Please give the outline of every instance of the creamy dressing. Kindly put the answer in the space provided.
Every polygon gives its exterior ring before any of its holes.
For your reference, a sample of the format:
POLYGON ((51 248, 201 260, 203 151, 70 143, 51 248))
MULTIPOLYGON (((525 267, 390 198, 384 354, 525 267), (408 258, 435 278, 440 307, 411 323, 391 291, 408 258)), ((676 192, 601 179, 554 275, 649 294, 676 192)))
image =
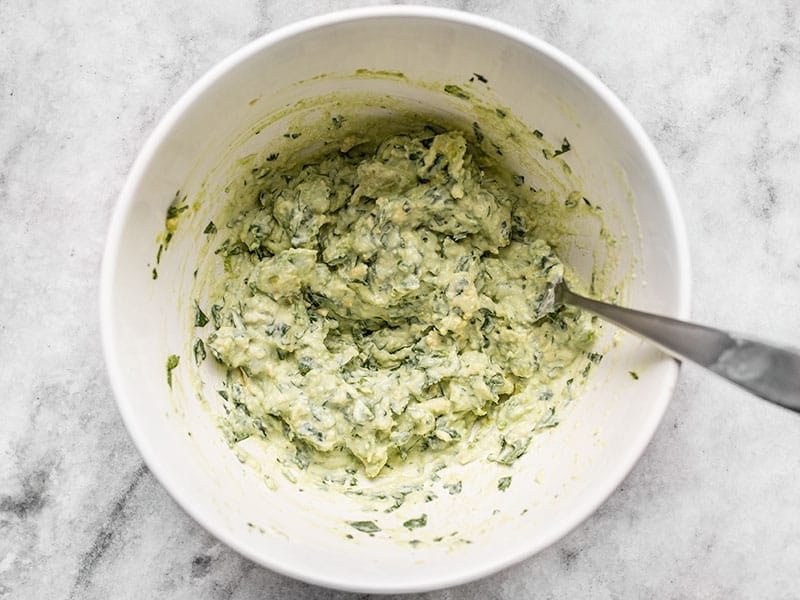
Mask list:
MULTIPOLYGON (((536 236, 536 222, 545 209, 530 200, 513 176, 500 170, 460 132, 428 128, 371 141, 370 135, 344 137, 336 147, 276 169, 271 154, 242 180, 250 199, 215 236, 218 241, 216 256, 224 266, 224 276, 211 293, 209 309, 213 328, 204 345, 227 372, 224 386, 225 426, 232 444, 258 440, 281 447, 285 476, 325 464, 325 481, 347 487, 362 473, 379 480, 394 466, 422 458, 431 466, 491 431, 483 459, 508 466, 523 455, 534 433, 558 424, 558 412, 600 356, 592 352, 597 327, 589 316, 569 307, 544 315, 547 286, 561 278, 565 269, 549 244, 536 236)), ((406 529, 425 526, 420 515, 406 529)), ((510 486, 510 478, 497 485, 501 493, 510 486)))

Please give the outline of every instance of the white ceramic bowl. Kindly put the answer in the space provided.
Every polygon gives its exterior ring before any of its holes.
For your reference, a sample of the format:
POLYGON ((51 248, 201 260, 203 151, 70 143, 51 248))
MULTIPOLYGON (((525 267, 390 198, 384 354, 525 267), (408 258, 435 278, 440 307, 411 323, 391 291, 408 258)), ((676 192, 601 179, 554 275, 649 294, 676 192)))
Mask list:
MULTIPOLYGON (((552 46, 510 27, 481 17, 447 10, 412 7, 385 7, 342 12, 294 24, 256 40, 213 68, 179 100, 157 127, 137 159, 116 207, 108 238, 102 272, 101 313, 104 353, 121 414, 148 467, 180 505, 211 533, 252 560, 284 574, 328 587, 369 592, 419 591, 459 584, 500 570, 549 546, 591 514, 618 486, 644 450, 661 419, 676 382, 678 364, 626 334, 609 350, 582 398, 573 403, 560 426, 536 438, 527 456, 515 466, 515 485, 504 495, 477 492, 441 500, 440 517, 458 523, 473 543, 450 548, 440 544, 402 545, 377 536, 346 539, 331 524, 337 518, 320 498, 284 484, 273 491, 232 455, 192 389, 189 347, 192 277, 203 237, 201 230, 216 207, 213 199, 232 163, 280 134, 279 123, 255 136, 254 129, 294 102, 333 92, 354 91, 385 94, 441 112, 459 113, 459 100, 441 92, 442 82, 468 85, 475 72, 486 76, 495 98, 529 126, 543 130, 555 142, 568 136, 574 151, 568 159, 587 196, 602 204, 610 232, 617 238, 617 259, 606 286, 627 277, 623 301, 632 306, 679 317, 688 317, 689 277, 687 245, 678 206, 665 169, 644 132, 620 102, 596 77, 552 46), (151 279, 158 236, 164 229, 164 214, 177 189, 204 202, 180 227, 158 267, 159 279, 151 279), (165 382, 165 357, 174 353, 184 356, 171 393, 165 382), (406 78, 389 77, 384 72, 403 72, 406 78), (341 75, 367 68, 356 78, 341 75), (423 89, 410 82, 428 82, 423 89)), ((569 260, 584 277, 609 249, 585 232, 569 260)))

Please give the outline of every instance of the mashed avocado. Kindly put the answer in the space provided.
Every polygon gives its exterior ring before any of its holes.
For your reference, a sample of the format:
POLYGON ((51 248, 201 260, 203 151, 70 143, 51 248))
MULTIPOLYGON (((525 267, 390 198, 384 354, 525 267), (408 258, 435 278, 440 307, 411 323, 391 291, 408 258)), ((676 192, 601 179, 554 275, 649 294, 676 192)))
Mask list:
POLYGON ((280 421, 285 435, 311 456, 346 455, 357 458, 370 478, 377 476, 389 461, 402 460, 411 452, 436 452, 467 441, 487 415, 497 420, 498 430, 507 429, 491 459, 508 465, 521 455, 534 431, 557 423, 555 412, 590 355, 596 331, 590 317, 571 307, 543 315, 547 286, 563 277, 564 267, 546 241, 535 238, 538 205, 518 195, 512 177, 483 161, 461 132, 426 129, 388 137, 376 145, 347 140, 332 150, 281 169, 259 168, 249 182, 253 202, 229 221, 217 253, 225 274, 211 300, 214 329, 204 344, 228 372, 223 396, 239 415, 228 422, 235 439, 267 435, 266 422, 280 421), (518 431, 508 424, 533 411, 542 418, 518 431))

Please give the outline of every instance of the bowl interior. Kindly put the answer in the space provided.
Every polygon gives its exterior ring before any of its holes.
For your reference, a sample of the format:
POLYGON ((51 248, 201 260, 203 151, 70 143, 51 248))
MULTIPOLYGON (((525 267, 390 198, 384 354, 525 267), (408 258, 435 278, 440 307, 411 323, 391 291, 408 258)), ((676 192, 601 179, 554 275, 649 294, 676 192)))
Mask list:
MULTIPOLYGON (((195 289, 194 271, 205 258, 203 227, 222 207, 225 186, 240 159, 282 141, 282 134, 303 120, 333 111, 344 96, 365 111, 415 111, 469 125, 475 117, 466 101, 443 91, 445 85, 454 84, 511 112, 529 132, 538 128, 554 145, 567 137, 573 149, 566 160, 584 195, 603 209, 602 224, 616 243, 597 235, 597 224, 576 221, 559 250, 584 280, 600 262, 603 267, 602 291, 635 308, 686 317, 688 269, 682 227, 669 183, 649 143, 618 102, 593 78, 553 49, 495 23, 449 11, 389 9, 350 13, 295 26, 258 40, 212 71, 187 94, 161 123, 134 167, 114 218, 104 266, 102 306, 105 350, 111 377, 125 422, 152 471, 185 509, 222 540, 266 566, 315 583, 362 591, 411 591, 455 584, 495 571, 550 544, 582 520, 617 487, 649 441, 671 395, 677 372, 677 364, 628 334, 606 342, 606 355, 579 401, 571 404, 561 426, 535 437, 528 454, 514 466, 514 485, 504 494, 495 493, 497 475, 484 465, 467 474, 476 483, 457 496, 443 496, 425 509, 433 526, 422 544, 410 536, 358 535, 349 540, 341 522, 365 518, 356 504, 345 498, 330 498, 313 489, 301 489, 277 475, 268 481, 229 450, 208 411, 214 385, 197 388, 197 371, 192 367, 190 327, 195 289), (177 190, 193 205, 156 265, 156 253, 164 228, 164 215, 177 190), (170 390, 166 383, 165 360, 171 353, 182 356, 170 390)), ((525 152, 504 158, 512 167, 525 168, 525 152)), ((489 135, 500 132, 487 118, 489 135)))

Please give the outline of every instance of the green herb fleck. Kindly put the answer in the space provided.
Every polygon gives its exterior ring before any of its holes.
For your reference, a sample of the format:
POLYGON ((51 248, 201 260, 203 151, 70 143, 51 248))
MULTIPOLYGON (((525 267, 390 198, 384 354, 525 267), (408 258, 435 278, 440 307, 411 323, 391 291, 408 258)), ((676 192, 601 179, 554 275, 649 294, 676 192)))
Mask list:
POLYGON ((167 381, 168 385, 172 390, 172 372, 178 365, 181 358, 177 355, 172 354, 167 357, 166 363, 166 367, 167 381))
POLYGON ((178 218, 182 212, 186 211, 190 207, 185 204, 187 196, 180 198, 180 190, 178 190, 175 195, 166 212, 165 219, 165 233, 163 243, 163 248, 160 247, 157 256, 157 264, 159 261, 162 250, 166 250, 178 225, 178 218))
POLYGON ((473 73, 474 77, 478 79, 480 82, 484 83, 488 83, 488 79, 484 76, 478 73, 473 73))
POLYGON ((272 161, 276 160, 279 156, 279 153, 272 153, 268 155, 265 160, 268 161, 272 161))
POLYGON ((301 136, 301 132, 288 132, 284 134, 283 133, 283 137, 291 139, 296 139, 301 136))
POLYGON ((533 135, 539 139, 542 139, 543 137, 543 133, 539 130, 537 129, 532 131, 533 135))
POLYGON ((177 218, 180 214, 189 208, 189 206, 185 204, 186 196, 182 199, 180 199, 180 190, 178 190, 173 200, 169 206, 166 213, 167 229, 174 232, 174 227, 170 227, 170 220, 177 218))
POLYGON ((497 488, 500 492, 504 492, 508 489, 511 484, 512 478, 511 476, 501 477, 498 481, 497 488))
POLYGON ((470 100, 471 96, 461 88, 456 85, 449 84, 444 86, 444 91, 449 94, 464 100, 470 100))
POLYGON ((164 247, 163 244, 160 244, 157 251, 156 260, 156 264, 159 264, 164 247))
POLYGON ((502 118, 505 118, 507 115, 506 111, 503 110, 499 108, 496 108, 495 111, 498 116, 502 118))
POLYGON ((157 279, 158 275, 156 268, 153 268, 152 271, 152 279, 155 280, 157 279))
POLYGON ((550 159, 555 158, 571 150, 571 146, 567 138, 564 138, 561 145, 561 149, 554 151, 550 151, 543 148, 543 154, 546 159, 550 159))
POLYGON ((221 317, 222 306, 215 304, 211 306, 211 313, 215 328, 219 329, 222 323, 222 315, 221 317))
POLYGON ((204 343, 202 339, 198 338, 195 343, 193 348, 195 360, 196 364, 199 366, 207 356, 204 343))
POLYGON ((310 372, 313 368, 313 360, 309 357, 305 356, 298 359, 298 370, 301 375, 305 375, 310 372))
POLYGON ((513 178, 513 181, 516 186, 520 186, 523 185, 525 180, 523 175, 518 174, 514 174, 512 180, 513 178))
POLYGON ((194 323, 195 327, 203 327, 210 321, 206 315, 202 310, 197 302, 195 302, 195 314, 194 323))
POLYGON ((637 380, 639 380, 639 376, 637 372, 633 371, 629 371, 629 373, 632 379, 637 380))
POLYGON ((478 144, 482 143, 485 137, 482 131, 480 125, 476 122, 472 122, 472 126, 475 137, 478 144))
POLYGON ((444 484, 444 488, 448 491, 450 495, 455 495, 461 493, 462 489, 462 481, 459 481, 453 484, 444 484))
POLYGON ((345 121, 345 117, 341 115, 336 115, 331 118, 333 126, 336 130, 341 128, 344 121, 345 121))
POLYGON ((495 456, 489 455, 488 460, 506 465, 510 465, 520 458, 526 453, 531 440, 529 436, 516 441, 509 443, 504 436, 501 436, 501 445, 499 453, 495 456))
POLYGON ((205 234, 213 234, 217 232, 217 228, 213 221, 209 221, 203 232, 205 234))
POLYGON ((410 519, 404 522, 403 526, 410 530, 423 527, 427 525, 427 514, 423 514, 419 517, 414 519, 410 519))
POLYGON ((380 528, 374 521, 353 521, 348 523, 352 527, 364 533, 373 534, 382 530, 380 528))

